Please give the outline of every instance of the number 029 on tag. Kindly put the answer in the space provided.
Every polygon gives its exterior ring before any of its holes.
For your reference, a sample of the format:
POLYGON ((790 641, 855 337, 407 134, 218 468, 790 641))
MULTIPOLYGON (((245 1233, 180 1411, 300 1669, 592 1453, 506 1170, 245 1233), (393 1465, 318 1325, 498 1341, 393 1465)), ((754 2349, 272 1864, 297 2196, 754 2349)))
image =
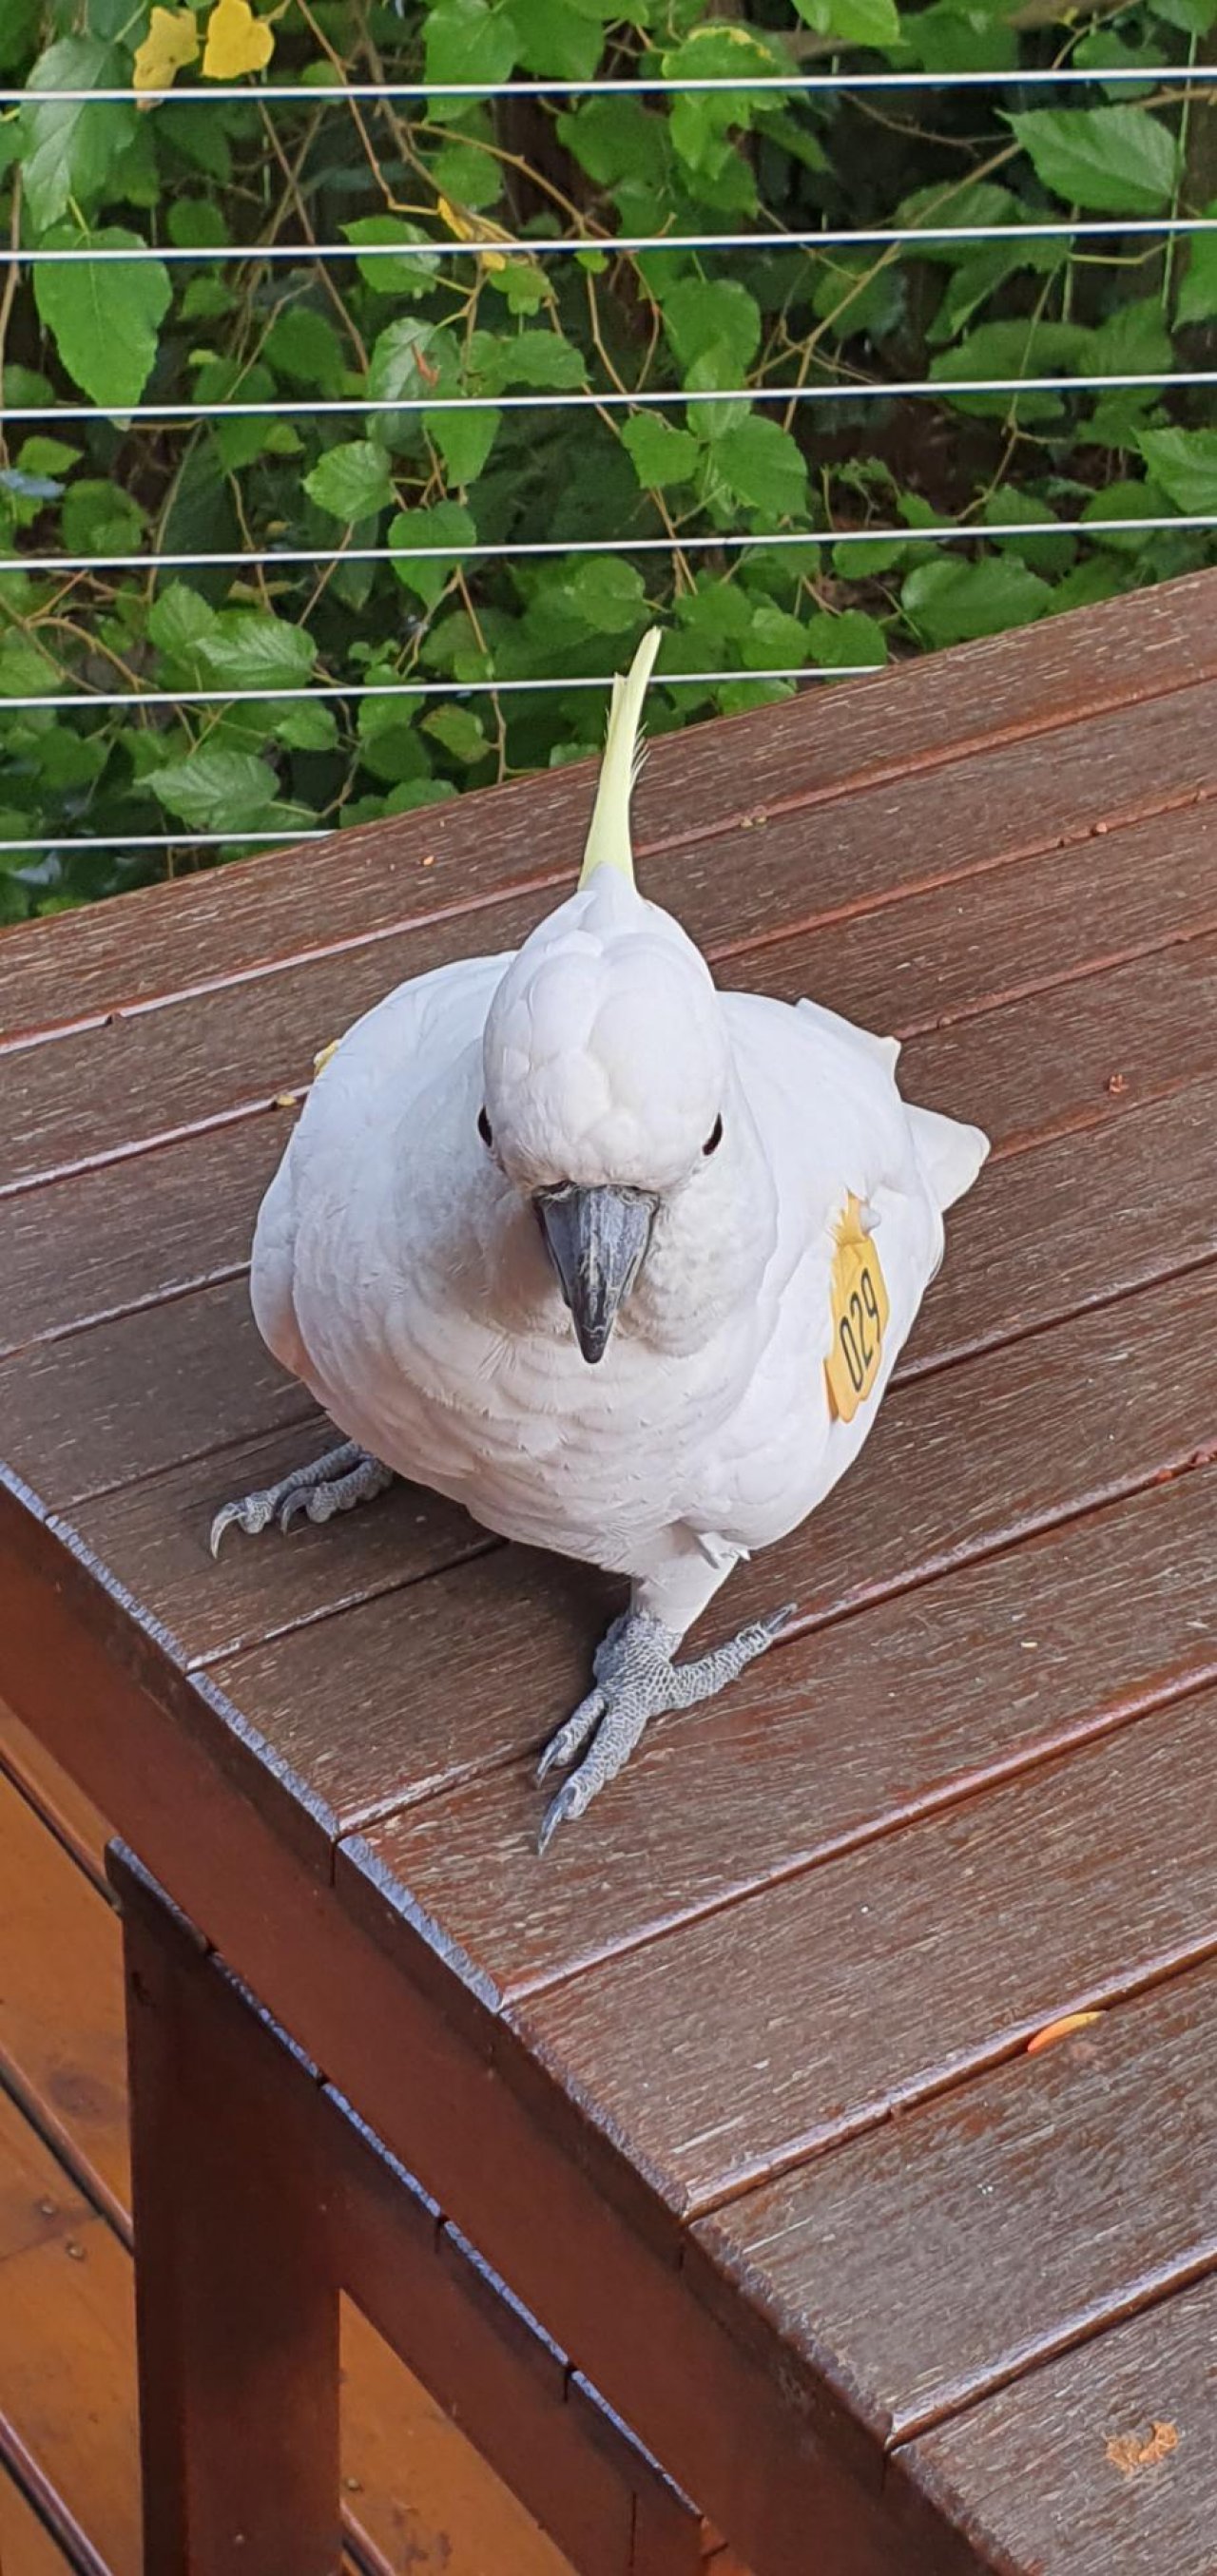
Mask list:
POLYGON ((837 1232, 837 1246, 831 1273, 832 1346, 825 1362, 831 1409, 841 1421, 850 1422, 871 1393, 879 1371, 890 1307, 881 1264, 874 1242, 861 1228, 861 1203, 851 1194, 837 1232))

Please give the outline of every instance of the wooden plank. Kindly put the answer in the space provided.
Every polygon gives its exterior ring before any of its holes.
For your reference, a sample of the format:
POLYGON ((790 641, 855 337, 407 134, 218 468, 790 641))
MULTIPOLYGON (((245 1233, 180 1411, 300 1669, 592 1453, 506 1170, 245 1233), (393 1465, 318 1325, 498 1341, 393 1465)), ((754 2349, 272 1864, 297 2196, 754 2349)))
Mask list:
POLYGON ((807 1866, 967 1792, 981 1779, 1023 1766, 1217 1672, 1212 1623, 1211 1531, 1217 1476, 1211 1469, 1157 1488, 954 1573, 925 1590, 794 1640, 746 1675, 718 1702, 656 1724, 597 1810, 589 1841, 560 1835, 538 1870, 534 1846, 540 1807, 532 1755, 364 1830, 377 1861, 504 1992, 519 1993, 653 1935, 741 1891, 807 1866))
POLYGON ((65 1770, 53 1760, 37 1737, 0 1701, 0 1770, 19 1788, 53 1834, 104 1893, 104 1855, 109 1829, 100 1813, 65 1770))
POLYGON ((1149 1715, 1114 1735, 736 1904, 515 2006, 512 2017, 527 2047, 564 2078, 679 2208, 693 2213, 999 2058, 1059 2014, 1107 2000, 1217 1946, 1217 1858, 1208 1803, 1197 1795, 1217 1717, 1217 1690, 1149 1715))
POLYGON ((310 1398, 273 1360, 255 1331, 244 1277, 151 1309, 132 1313, 0 1364, 0 1410, 10 1462, 58 1503, 115 1487, 197 1455, 215 1455, 216 1490, 226 1498, 231 1482, 222 1452, 240 1439, 298 1423, 306 1450, 319 1417, 310 1398))
MULTIPOLYGON (((1201 574, 1037 628, 996 638, 830 694, 814 689, 783 706, 654 742, 637 798, 637 839, 643 857, 722 829, 757 810, 819 809, 861 786, 949 764, 961 755, 1175 691, 1217 670, 1210 575, 1201 574)), ((321 922, 328 938, 375 933, 451 903, 498 897, 510 886, 542 876, 568 882, 593 792, 591 765, 344 835, 343 846, 310 845, 7 933, 0 948, 5 984, 0 1023, 10 1032, 60 1025, 317 946, 321 922)))
MULTIPOLYGON (((252 1551, 232 1539, 217 1572, 205 1554, 206 1532, 217 1503, 325 1446, 328 1435, 303 1391, 281 1374, 256 1335, 243 1282, 237 1281, 99 1326, 0 1365, 0 1395, 12 1463, 60 1507, 170 1468, 166 1482, 114 1505, 80 1511, 81 1527, 137 1591, 155 1592, 161 1612, 192 1656, 212 1653, 453 1560, 478 1543, 463 1516, 431 1499, 402 1494, 343 1528, 295 1533, 287 1549, 273 1536, 252 1551), (258 1437, 277 1422, 288 1426, 264 1446, 258 1437), (241 1432, 258 1446, 228 1447, 241 1432), (193 1451, 203 1463, 177 1470, 193 1451)), ((923 1368, 1151 1280, 1163 1267, 1195 1263, 1213 1250, 1213 1208, 1194 1178, 1211 1160, 1217 1088, 1198 1083, 1162 1102, 1112 1120, 1085 1144, 1070 1136, 996 1167, 953 1218, 947 1265, 928 1301, 901 1373, 923 1368)))
MULTIPOLYGON (((0 1791, 0 1939, 8 1971, 0 2007, 0 2058, 26 2115, 123 2232, 129 2203, 121 1951, 118 1918, 12 1790, 0 1791)), ((398 2310, 410 2349, 433 2371, 451 2413, 497 2450, 503 2475, 531 2475, 534 2496, 547 2493, 584 2576, 627 2576, 633 2515, 662 2516, 664 2481, 647 2475, 627 2436, 608 2444, 594 2407, 568 2405, 565 2365, 557 2366, 539 2407, 529 2404, 539 2344, 465 2255, 433 2248, 433 2229, 424 2247, 415 2244, 398 2310), (534 2455, 527 2467, 520 2453, 526 2436, 534 2455)), ((495 2576, 554 2576, 565 2563, 468 2439, 444 2418, 418 2381, 355 2316, 349 2338, 344 2426, 345 2470, 350 2507, 391 2568, 405 2546, 402 2533, 453 2576, 481 2576, 486 2532, 501 2533, 495 2576)), ((402 2271, 400 2228, 411 2214, 407 2187, 385 2198, 383 2243, 372 2249, 386 2275, 402 2271)), ((668 2518, 667 2576, 700 2559, 694 2519, 685 2506, 668 2518)), ((62 2225, 78 2231, 86 2212, 75 2198, 57 2211, 62 2225)))
MULTIPOLYGON (((1120 1304, 892 1391, 861 1459, 807 1524, 735 1574, 706 1621, 707 1635, 729 1634, 740 1621, 789 1598, 809 1624, 907 1587, 1182 1466, 1199 1450, 1209 1420, 1205 1403, 1217 1270, 1163 1283, 1120 1304)), ((617 1593, 587 1567, 502 1549, 433 1578, 401 1599, 388 1595, 210 1667, 214 1680, 304 1780, 324 1780, 327 1803, 347 1828, 538 1746, 585 1686, 592 1644, 617 1593), (408 1719, 404 1718, 402 1671, 409 1667, 408 1719), (350 1673, 359 1673, 358 1706, 351 1706, 350 1673)))
POLYGON ((570 2564, 472 2448, 459 2429, 417 2382, 408 2382, 398 2360, 353 2305, 343 2303, 343 2358, 346 2381, 344 2416, 344 2500, 360 2535, 371 2542, 386 2570, 410 2570, 410 2576, 566 2576, 570 2564), (403 2385, 410 2387, 409 2404, 403 2402, 403 2385))
POLYGON ((172 1877, 181 1901, 348 2096, 359 2098, 381 2138, 446 2206, 559 2343, 579 2354, 612 2405, 628 2410, 643 2440, 704 2503, 758 2576, 804 2576, 809 2515, 845 2576, 977 2576, 974 2552, 944 2540, 936 2519, 881 2492, 881 2463, 796 2355, 749 2356, 692 2293, 677 2268, 677 2238, 648 2183, 487 2010, 459 1961, 368 1877, 339 1894, 257 1810, 227 1751, 202 1750, 182 1712, 172 1668, 104 1581, 40 1527, 28 1508, 6 1500, 0 1513, 0 1645, 8 1694, 94 1795, 109 1803, 121 1782, 124 1828, 162 1878, 172 1877))
MULTIPOLYGON (((788 999, 815 990, 851 1018, 920 1031, 907 1042, 900 1075, 906 1097, 978 1120, 1000 1148, 1069 1127, 1097 1123, 1172 1091, 1217 1065, 1217 938, 1173 936, 1214 909, 1207 830, 1189 821, 1162 867, 1159 823, 1115 835, 1105 858, 1103 938, 1116 945, 1169 936, 1173 944, 1059 989, 1055 980, 1083 960, 1097 938, 1089 851, 1034 863, 1016 900, 995 880, 992 940, 956 890, 941 889, 904 907, 905 932, 892 939, 892 917, 883 910, 726 962, 725 979, 788 999), (1019 1000, 986 1010, 982 1026, 926 1027, 945 1006, 976 1011, 993 982, 996 956, 1002 982, 1020 988, 1019 1000)), ((0 1353, 245 1268, 258 1202, 287 1141, 289 1112, 264 1109, 130 1157, 17 1193, 9 1205, 0 1252, 0 1353)))
POLYGON ((0 2468, 0 2576, 70 2576, 70 2564, 42 2520, 35 2512, 12 2477, 0 2468))
POLYGON ((1103 2334, 915 2444, 902 2458, 910 2473, 926 2483, 994 2569, 1062 2576, 1212 2576, 1217 2496, 1214 2489, 1212 2431, 1217 2329, 1217 2280, 1210 2278, 1117 2330, 1103 2334))
MULTIPOLYGON (((1095 823, 1128 821, 1152 809, 1159 847, 1195 833, 1217 695, 1208 682, 1145 706, 1134 725, 1121 713, 1038 738, 890 787, 862 790, 825 811, 809 870, 806 818, 796 811, 733 841, 709 843, 699 864, 685 851, 656 864, 646 875, 647 892, 674 905, 694 937, 712 953, 778 937, 831 915, 889 902, 895 890, 932 886, 1079 842, 1085 844, 1092 923, 1106 911, 1095 823)), ((278 972, 238 980, 155 1009, 119 1014, 48 1046, 16 1050, 6 1068, 6 1123, 0 1154, 0 1185, 7 1187, 250 1107, 309 1080, 314 1051, 401 979, 465 955, 512 949, 554 903, 551 889, 512 899, 472 920, 462 912, 278 972)))
POLYGON ((694 2231, 720 2272, 764 2283, 763 2297, 793 2322, 808 2320, 842 2380, 861 2390, 891 2439, 902 2440, 1217 2263, 1217 2215, 1211 2168, 1212 2069, 1217 2057, 1217 1963, 1178 1976, 1108 2013, 1087 2029, 1032 2056, 1024 2054, 727 2207, 694 2231))
POLYGON ((123 2062, 123 1997, 117 1923, 109 1906, 9 1782, 0 1780, 0 1947, 8 1965, 0 2006, 0 2068, 27 2107, 33 2107, 44 2135, 78 2176, 91 2200, 122 2226, 129 2190, 123 2062))
POLYGON ((66 2183, 61 2169, 0 2092, 0 2384, 5 2422, 12 2440, 32 2458, 74 2522, 86 2532, 111 2576, 134 2576, 139 2564, 139 2508, 132 2388, 132 2327, 129 2259, 105 2222, 91 2214, 66 2183), (39 2217, 44 2204, 57 2212, 51 2220, 39 2217))
POLYGON ((274 1529, 256 1543, 233 1531, 214 1561, 207 1546, 210 1523, 221 1502, 268 1483, 333 1443, 336 1435, 320 1416, 216 1455, 212 1453, 81 1508, 76 1517, 83 1536, 98 1534, 137 1595, 154 1602, 191 1662, 219 1658, 387 1591, 394 1591, 496 1545, 457 1506, 421 1489, 397 1482, 374 1506, 319 1526, 300 1521, 286 1536, 274 1529))

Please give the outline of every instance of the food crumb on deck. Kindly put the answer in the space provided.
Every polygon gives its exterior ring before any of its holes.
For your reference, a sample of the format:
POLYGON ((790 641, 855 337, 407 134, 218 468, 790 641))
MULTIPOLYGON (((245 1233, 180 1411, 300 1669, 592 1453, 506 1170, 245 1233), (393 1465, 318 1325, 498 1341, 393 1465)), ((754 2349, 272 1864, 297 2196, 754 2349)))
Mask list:
POLYGON ((1177 2427, 1171 2422, 1153 2420, 1148 2437, 1143 2439, 1136 2432, 1112 2438, 1105 2444, 1105 2454, 1112 2466, 1127 2476, 1158 2463, 1176 2450, 1180 2439, 1177 2427))

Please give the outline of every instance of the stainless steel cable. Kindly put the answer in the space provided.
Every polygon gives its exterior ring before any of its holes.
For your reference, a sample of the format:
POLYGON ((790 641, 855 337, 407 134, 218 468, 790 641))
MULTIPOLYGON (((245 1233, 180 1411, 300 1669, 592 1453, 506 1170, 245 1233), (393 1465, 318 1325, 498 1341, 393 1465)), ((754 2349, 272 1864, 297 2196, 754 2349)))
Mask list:
POLYGON ((1190 237, 1217 233, 1217 216, 1162 215, 1145 217, 1033 219, 1024 223, 896 226, 763 232, 536 237, 490 235, 473 239, 369 242, 232 244, 204 246, 170 244, 133 248, 84 245, 0 249, 0 268, 88 264, 287 262, 310 265, 332 260, 403 259, 424 264, 455 258, 560 256, 690 252, 872 248, 932 242, 990 242, 1043 239, 1114 238, 1173 235, 1190 237))
POLYGON ((229 418, 437 414, 474 411, 611 411, 734 403, 807 404, 968 395, 1190 388, 1217 384, 1217 368, 1173 371, 923 379, 813 385, 761 385, 714 389, 621 390, 384 397, 331 397, 228 401, 214 405, 196 401, 138 403, 120 414, 92 404, 6 405, 5 422, 182 421, 222 422, 229 418))

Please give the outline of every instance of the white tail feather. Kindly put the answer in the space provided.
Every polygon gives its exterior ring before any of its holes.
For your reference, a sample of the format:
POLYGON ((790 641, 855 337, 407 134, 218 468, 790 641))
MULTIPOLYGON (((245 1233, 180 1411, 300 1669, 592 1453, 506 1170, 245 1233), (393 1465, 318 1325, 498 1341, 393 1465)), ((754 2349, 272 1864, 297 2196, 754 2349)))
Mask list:
POLYGON ((605 747, 579 883, 584 888, 600 865, 614 866, 633 884, 634 873, 629 821, 630 797, 642 757, 637 739, 645 693, 662 640, 662 629, 651 628, 641 641, 627 676, 614 676, 605 747))

